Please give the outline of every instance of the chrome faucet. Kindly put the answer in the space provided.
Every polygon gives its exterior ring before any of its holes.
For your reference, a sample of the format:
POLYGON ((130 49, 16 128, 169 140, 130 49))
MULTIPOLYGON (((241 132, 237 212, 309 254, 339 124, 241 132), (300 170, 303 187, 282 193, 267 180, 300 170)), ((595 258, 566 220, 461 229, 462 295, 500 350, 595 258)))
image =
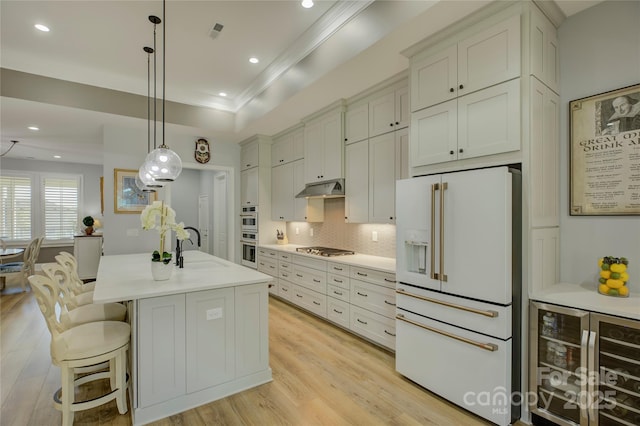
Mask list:
MULTIPOLYGON (((182 243, 178 238, 176 241, 176 264, 179 268, 183 268, 184 263, 183 254, 182 243)), ((196 233, 197 237, 197 246, 201 248, 201 237, 200 232, 195 227, 188 226, 183 228, 186 230, 192 230, 196 233)), ((189 237, 189 241, 193 244, 193 242, 189 237)))

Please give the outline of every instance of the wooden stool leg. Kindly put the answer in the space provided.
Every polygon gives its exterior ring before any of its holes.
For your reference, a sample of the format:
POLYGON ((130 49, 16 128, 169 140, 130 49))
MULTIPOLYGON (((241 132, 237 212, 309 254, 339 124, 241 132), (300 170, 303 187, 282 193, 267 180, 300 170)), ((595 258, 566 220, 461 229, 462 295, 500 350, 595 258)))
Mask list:
POLYGON ((61 394, 62 426, 72 426, 74 419, 74 412, 72 411, 72 407, 75 396, 75 387, 74 378, 75 380, 73 369, 63 364, 61 367, 61 394))

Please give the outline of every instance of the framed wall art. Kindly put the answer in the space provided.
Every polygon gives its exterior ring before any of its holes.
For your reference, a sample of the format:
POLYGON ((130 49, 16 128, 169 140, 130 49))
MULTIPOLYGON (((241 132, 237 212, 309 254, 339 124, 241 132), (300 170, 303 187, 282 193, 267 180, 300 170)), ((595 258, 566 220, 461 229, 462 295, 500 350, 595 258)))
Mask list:
POLYGON ((640 215, 640 84, 576 100, 570 101, 570 215, 640 215))
POLYGON ((135 181, 139 170, 118 169, 114 169, 114 213, 140 213, 148 205, 155 201, 158 195, 154 192, 144 192, 139 189, 135 181))

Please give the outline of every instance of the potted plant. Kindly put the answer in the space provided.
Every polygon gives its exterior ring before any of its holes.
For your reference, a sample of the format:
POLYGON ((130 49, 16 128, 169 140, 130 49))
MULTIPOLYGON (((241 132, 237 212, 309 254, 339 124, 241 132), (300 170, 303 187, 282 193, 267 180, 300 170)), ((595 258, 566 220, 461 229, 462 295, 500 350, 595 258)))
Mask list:
POLYGON ((94 230, 93 226, 95 221, 94 220, 92 216, 85 216, 82 221, 86 228, 84 230, 86 235, 92 235, 92 234, 94 230))

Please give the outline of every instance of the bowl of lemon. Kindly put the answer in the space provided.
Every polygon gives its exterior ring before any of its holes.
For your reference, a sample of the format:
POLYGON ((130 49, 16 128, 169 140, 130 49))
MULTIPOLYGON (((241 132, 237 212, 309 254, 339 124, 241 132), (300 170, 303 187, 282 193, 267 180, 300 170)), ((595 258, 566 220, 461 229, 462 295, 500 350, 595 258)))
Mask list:
POLYGON ((627 271, 628 261, 625 257, 619 257, 607 256, 599 259, 598 263, 600 271, 599 272, 599 281, 598 292, 605 295, 617 297, 629 297, 629 289, 627 285, 629 278, 627 271))

